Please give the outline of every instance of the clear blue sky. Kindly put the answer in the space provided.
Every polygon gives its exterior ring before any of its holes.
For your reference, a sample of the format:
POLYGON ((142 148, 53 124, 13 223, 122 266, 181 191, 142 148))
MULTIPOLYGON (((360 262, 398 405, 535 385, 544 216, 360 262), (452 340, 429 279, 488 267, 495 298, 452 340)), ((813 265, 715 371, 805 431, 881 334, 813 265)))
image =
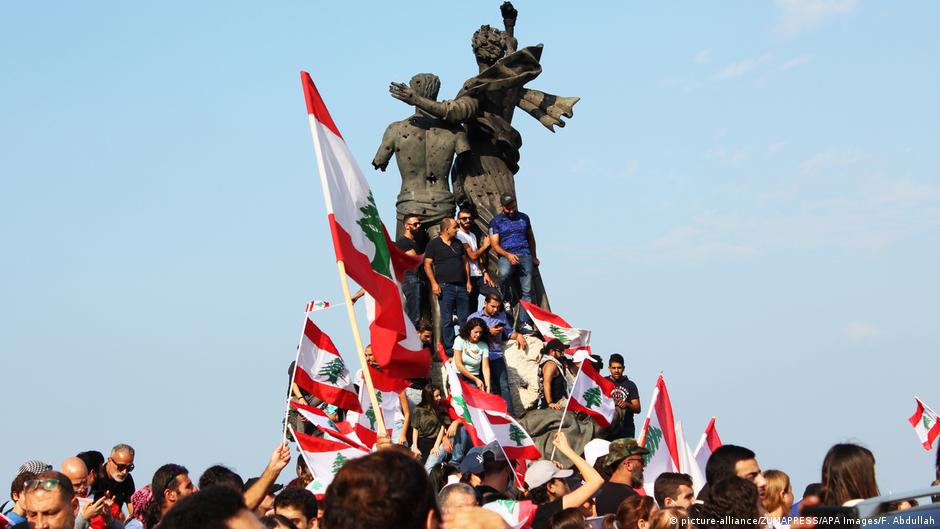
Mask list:
MULTIPOLYGON (((882 490, 903 490, 931 482, 933 455, 920 448, 907 419, 916 393, 938 409, 937 354, 940 349, 940 76, 937 2, 781 1, 594 3, 519 1, 519 44, 545 43, 544 73, 529 86, 562 95, 582 96, 568 127, 553 135, 520 111, 514 120, 525 141, 517 182, 520 207, 532 216, 553 308, 576 325, 591 328, 597 351, 622 351, 646 406, 657 373, 663 369, 677 415, 693 445, 712 414, 724 440, 754 448, 762 466, 790 472, 798 489, 818 478, 823 453, 836 441, 857 440, 875 451, 882 490)), ((5 250, 0 264, 4 424, 0 477, 6 481, 25 458, 59 461, 78 451, 127 442, 138 448, 136 479, 142 486, 165 461, 184 463, 196 474, 215 462, 230 464, 246 477, 258 474, 279 436, 287 365, 293 358, 306 300, 339 300, 340 292, 297 72, 310 70, 339 127, 371 180, 384 219, 391 221, 399 182, 396 172, 376 173, 368 166, 387 124, 409 115, 409 108, 387 95, 387 84, 427 70, 443 78, 442 97, 451 97, 475 70, 468 39, 480 23, 499 24, 499 2, 426 3, 291 2, 135 3, 114 2, 4 3, 1 8, 0 230, 5 250)), ((343 309, 319 313, 318 320, 347 355, 353 348, 343 309)))

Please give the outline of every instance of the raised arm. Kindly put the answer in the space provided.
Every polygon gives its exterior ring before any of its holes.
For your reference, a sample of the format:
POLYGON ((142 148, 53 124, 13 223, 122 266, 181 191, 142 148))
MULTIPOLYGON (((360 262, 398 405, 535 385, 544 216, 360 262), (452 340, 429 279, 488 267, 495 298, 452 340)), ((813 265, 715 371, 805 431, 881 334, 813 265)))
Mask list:
POLYGON ((562 502, 563 509, 575 507, 579 507, 589 499, 592 498, 604 483, 603 477, 579 455, 570 446, 564 433, 559 431, 555 435, 553 439, 553 444, 558 450, 572 461, 585 482, 579 487, 563 497, 562 502))

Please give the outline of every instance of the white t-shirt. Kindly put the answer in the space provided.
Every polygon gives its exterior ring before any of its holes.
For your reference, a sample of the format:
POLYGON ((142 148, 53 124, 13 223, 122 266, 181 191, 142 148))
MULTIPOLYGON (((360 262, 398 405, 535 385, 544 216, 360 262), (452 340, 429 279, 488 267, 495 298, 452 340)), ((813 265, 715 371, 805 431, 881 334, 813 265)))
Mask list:
MULTIPOLYGON (((457 235, 458 240, 469 246, 472 251, 477 251, 477 237, 471 232, 465 232, 461 230, 458 230, 457 235)), ((469 260, 470 277, 479 277, 483 275, 483 273, 478 263, 478 259, 469 260)))

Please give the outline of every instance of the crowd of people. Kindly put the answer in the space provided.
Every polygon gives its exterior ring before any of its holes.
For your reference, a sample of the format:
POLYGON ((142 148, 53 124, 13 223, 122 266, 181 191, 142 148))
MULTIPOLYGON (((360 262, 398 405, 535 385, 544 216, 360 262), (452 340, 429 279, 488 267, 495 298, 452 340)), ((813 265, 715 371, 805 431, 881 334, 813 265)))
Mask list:
MULTIPOLYGON (((11 483, 12 507, 4 513, 3 522, 14 529, 261 529, 355 529, 362 528, 433 529, 506 528, 512 526, 499 509, 489 509, 487 504, 522 505, 511 501, 528 500, 534 508, 514 526, 538 529, 581 529, 601 526, 605 529, 755 528, 814 527, 819 519, 797 516, 816 506, 850 506, 879 495, 874 455, 858 444, 836 444, 827 452, 821 466, 820 482, 807 485, 800 501, 795 501, 793 486, 785 471, 761 469, 754 451, 728 443, 715 450, 706 464, 706 486, 695 496, 691 475, 665 472, 655 478, 652 497, 644 494, 644 456, 647 450, 630 437, 611 441, 608 452, 589 462, 569 444, 563 432, 554 434, 553 446, 573 463, 570 469, 546 458, 529 463, 522 485, 511 463, 496 443, 471 448, 459 466, 441 461, 428 472, 411 450, 382 436, 371 454, 346 462, 320 499, 306 487, 314 480, 301 457, 296 460, 296 476, 283 486, 275 483, 292 460, 287 443, 275 448, 261 477, 246 480, 221 464, 207 468, 195 483, 184 466, 172 463, 161 465, 145 486, 134 489, 134 449, 126 444, 115 445, 106 458, 98 451, 85 451, 63 461, 57 469, 37 459, 24 462, 11 483)), ((905 501, 892 506, 895 510, 913 507, 917 502, 905 501)))

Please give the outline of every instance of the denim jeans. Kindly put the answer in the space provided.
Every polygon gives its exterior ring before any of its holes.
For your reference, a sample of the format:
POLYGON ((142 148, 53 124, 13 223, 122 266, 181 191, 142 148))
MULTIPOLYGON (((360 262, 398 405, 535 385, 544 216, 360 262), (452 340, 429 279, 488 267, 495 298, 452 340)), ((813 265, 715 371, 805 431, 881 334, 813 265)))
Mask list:
POLYGON ((429 454, 426 460, 425 464, 425 468, 426 472, 430 472, 437 464, 441 463, 445 459, 448 454, 444 449, 443 444, 439 447, 439 451, 438 455, 434 455, 433 452, 429 454))
POLYGON ((490 393, 500 395, 507 405, 507 410, 510 415, 514 415, 507 370, 505 359, 501 358, 495 359, 489 358, 490 372, 490 393))
POLYGON ((465 321, 469 315, 468 308, 468 294, 465 285, 461 285, 444 283, 440 284, 441 294, 439 302, 443 344, 448 355, 453 357, 453 344, 456 336, 454 326, 452 322, 452 316, 456 313, 458 321, 461 325, 465 321))
MULTIPOLYGON (((500 287, 504 300, 510 302, 513 306, 519 301, 516 299, 509 299, 511 291, 510 287, 513 277, 517 275, 519 282, 521 293, 521 299, 532 302, 532 286, 533 264, 531 255, 524 255, 516 254, 520 262, 516 265, 512 265, 506 257, 500 257, 498 264, 498 272, 500 287)), ((520 311, 520 324, 529 321, 524 311, 520 311)))
POLYGON ((469 449, 472 448, 472 442, 468 433, 463 425, 459 426, 455 435, 452 439, 452 444, 453 448, 451 456, 451 462, 455 465, 459 465, 469 449))
POLYGON ((401 285, 402 292, 404 296, 404 311, 406 315, 416 327, 421 315, 420 310, 421 294, 421 281, 415 273, 411 272, 406 272, 401 285))

